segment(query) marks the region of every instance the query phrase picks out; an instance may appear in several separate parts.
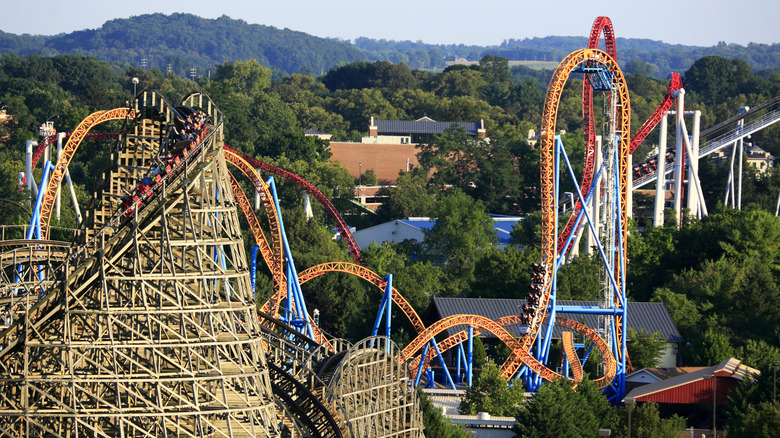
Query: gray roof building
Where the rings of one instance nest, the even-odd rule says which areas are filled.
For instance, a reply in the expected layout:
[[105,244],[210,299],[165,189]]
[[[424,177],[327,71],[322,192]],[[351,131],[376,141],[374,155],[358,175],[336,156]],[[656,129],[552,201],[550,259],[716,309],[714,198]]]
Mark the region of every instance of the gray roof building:
[[[494,320],[507,316],[520,313],[521,306],[527,302],[523,299],[489,299],[467,298],[447,298],[435,297],[425,313],[426,319],[438,320],[452,315],[463,314],[475,314]],[[678,343],[683,341],[668,311],[663,303],[649,302],[628,302],[628,327],[638,331],[642,329],[652,333],[657,331],[671,343]],[[583,322],[588,327],[597,328],[598,315],[564,313],[560,311],[559,316]],[[591,301],[580,301],[558,300],[558,305],[593,306],[598,306],[599,302]],[[507,331],[515,337],[520,336],[524,330],[524,326],[506,326]],[[447,337],[467,328],[467,326],[456,326],[447,330]],[[553,339],[561,339],[563,329],[556,326],[553,330]],[[485,338],[496,338],[493,334],[486,332],[479,336]]]

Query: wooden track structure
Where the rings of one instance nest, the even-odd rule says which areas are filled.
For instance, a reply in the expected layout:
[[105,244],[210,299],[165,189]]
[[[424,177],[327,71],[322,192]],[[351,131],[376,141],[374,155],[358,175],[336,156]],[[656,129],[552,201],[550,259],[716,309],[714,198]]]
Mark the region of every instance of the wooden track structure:
[[[123,120],[126,125],[113,151],[85,228],[73,243],[46,241],[10,241],[0,243],[0,305],[16,305],[20,313],[0,328],[0,436],[186,437],[422,437],[422,422],[416,391],[408,383],[410,378],[395,356],[399,348],[385,338],[372,338],[355,346],[337,340],[309,339],[269,314],[258,313],[249,279],[250,273],[239,220],[239,209],[259,227],[259,223],[227,167],[222,114],[205,95],[196,93],[185,98],[180,107],[200,108],[209,114],[209,123],[178,163],[127,207],[128,194],[143,182],[158,156],[172,150],[174,109],[153,92],[138,95],[134,107],[94,113],[75,130],[54,172],[63,173],[80,142],[94,125],[111,120]],[[277,231],[272,229],[266,245],[266,261],[271,267],[283,264]],[[47,199],[55,194],[60,180],[54,176],[45,192]],[[354,400],[373,401],[356,411]],[[255,169],[253,183],[263,187]],[[41,221],[48,226],[48,206]],[[278,273],[276,283],[285,283]]]

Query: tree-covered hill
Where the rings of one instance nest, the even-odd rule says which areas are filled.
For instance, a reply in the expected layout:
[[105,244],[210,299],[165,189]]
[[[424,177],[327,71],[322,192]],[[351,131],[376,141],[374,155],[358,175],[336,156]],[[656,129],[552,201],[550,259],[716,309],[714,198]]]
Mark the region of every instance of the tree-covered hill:
[[129,66],[140,66],[142,59],[146,59],[148,67],[165,71],[170,63],[174,73],[185,76],[191,68],[210,69],[219,64],[238,60],[257,59],[262,65],[290,73],[306,72],[320,75],[338,64],[362,61],[367,59],[359,50],[345,43],[317,37],[301,32],[253,24],[223,16],[216,19],[205,19],[189,14],[166,15],[158,13],[111,20],[98,29],[84,30],[52,36],[15,35],[0,31],[0,53],[15,53],[21,56],[36,54],[47,56],[62,54],[88,55],[111,63]]
[[[482,47],[461,44],[433,45],[421,42],[376,40],[365,38],[357,38],[353,44],[365,53],[370,60],[386,60],[392,62],[404,62],[412,68],[445,67],[447,62],[461,57],[475,62],[487,55],[501,56],[511,60],[559,61],[574,50],[587,47],[588,41],[587,34],[580,37],[568,36],[553,36],[506,40],[499,45]],[[658,78],[665,78],[672,72],[683,72],[690,68],[696,60],[708,56],[717,56],[745,60],[755,71],[764,70],[780,69],[780,44],[761,44],[751,43],[746,46],[721,43],[716,46],[706,47],[668,44],[657,40],[617,38],[616,42],[619,63],[631,72],[650,74]],[[634,71],[641,67],[645,67],[640,71]]]
[[[47,56],[66,54],[91,56],[119,66],[121,70],[131,66],[140,67],[143,58],[147,60],[147,67],[166,71],[168,65],[180,76],[188,75],[191,68],[196,67],[199,75],[205,76],[207,71],[220,63],[256,59],[264,66],[289,73],[322,74],[337,66],[362,61],[388,61],[395,64],[403,62],[410,68],[442,71],[447,62],[460,58],[477,61],[488,55],[502,56],[510,60],[558,61],[574,50],[587,46],[587,28],[581,36],[553,36],[506,40],[497,45],[481,46],[458,44],[428,44],[421,41],[396,41],[361,37],[351,41],[321,38],[297,31],[253,24],[225,16],[215,19],[205,19],[189,14],[166,15],[158,13],[111,20],[99,28],[51,36],[9,34],[0,30],[0,53],[14,53],[22,57],[32,54]],[[746,61],[753,70],[764,76],[780,69],[780,44],[749,44],[745,46],[721,43],[711,47],[676,45],[648,39],[628,39],[618,37],[617,42],[618,60],[626,72],[665,78],[672,72],[685,72],[699,59],[708,56],[718,56]]]

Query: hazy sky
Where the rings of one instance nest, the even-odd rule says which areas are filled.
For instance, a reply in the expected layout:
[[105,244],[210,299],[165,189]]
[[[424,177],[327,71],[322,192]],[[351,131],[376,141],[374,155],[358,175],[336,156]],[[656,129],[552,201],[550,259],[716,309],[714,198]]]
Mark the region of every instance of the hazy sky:
[[750,42],[767,43],[780,43],[780,0],[679,0],[672,2],[665,0],[548,0],[544,1],[498,0],[467,1],[417,0],[364,1],[352,0],[247,0],[243,1],[225,0],[144,1],[78,0],[74,2],[62,0],[12,0],[5,2],[0,12],[0,30],[17,34],[25,33],[47,35],[99,27],[107,20],[157,12],[165,13],[186,12],[210,19],[223,15],[249,22],[305,32],[316,36],[352,39],[362,36],[379,39],[422,41],[428,43],[457,43],[483,45],[494,45],[511,38],[517,39],[548,36],[587,36],[596,16],[605,15],[611,17],[617,37],[653,39],[675,44],[710,46],[722,41],[744,45]]

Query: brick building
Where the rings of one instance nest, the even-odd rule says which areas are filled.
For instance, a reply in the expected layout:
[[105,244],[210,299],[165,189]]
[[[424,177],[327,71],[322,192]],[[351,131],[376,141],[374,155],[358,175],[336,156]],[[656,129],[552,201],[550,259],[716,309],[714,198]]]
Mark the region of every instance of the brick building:
[[331,160],[340,162],[356,179],[360,173],[369,169],[373,169],[381,185],[394,183],[400,171],[407,171],[419,165],[416,155],[418,151],[417,145],[427,143],[433,136],[442,134],[447,129],[453,126],[463,128],[467,134],[479,138],[486,138],[486,131],[484,127],[484,121],[474,122],[439,122],[426,117],[413,121],[376,120],[372,116],[368,130],[369,135],[362,138],[360,142],[351,142],[331,141],[330,146],[332,155]]

